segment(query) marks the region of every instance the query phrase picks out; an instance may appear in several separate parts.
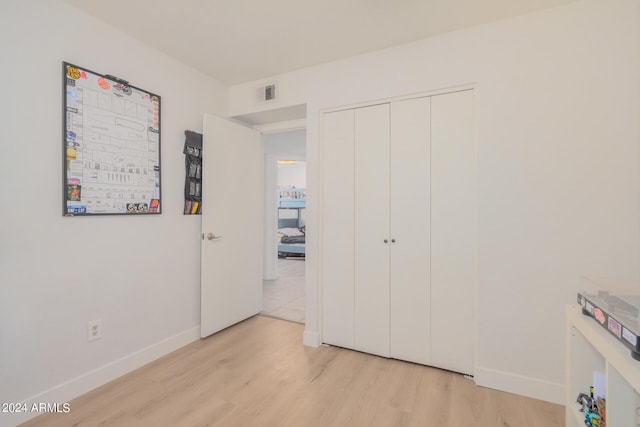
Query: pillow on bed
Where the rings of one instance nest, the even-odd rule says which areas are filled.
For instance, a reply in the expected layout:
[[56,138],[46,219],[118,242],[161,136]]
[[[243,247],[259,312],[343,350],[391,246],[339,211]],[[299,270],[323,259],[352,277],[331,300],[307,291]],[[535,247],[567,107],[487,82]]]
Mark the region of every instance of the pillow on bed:
[[278,230],[278,232],[284,236],[302,236],[305,234],[296,228],[283,228]]

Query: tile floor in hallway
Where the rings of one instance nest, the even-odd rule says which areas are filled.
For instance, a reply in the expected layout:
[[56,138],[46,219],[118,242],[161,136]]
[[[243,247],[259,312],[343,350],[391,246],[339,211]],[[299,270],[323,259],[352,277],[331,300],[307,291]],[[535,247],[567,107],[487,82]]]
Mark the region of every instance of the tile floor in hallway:
[[305,317],[305,262],[303,258],[278,259],[278,280],[263,280],[263,309],[261,314],[300,323],[304,323]]

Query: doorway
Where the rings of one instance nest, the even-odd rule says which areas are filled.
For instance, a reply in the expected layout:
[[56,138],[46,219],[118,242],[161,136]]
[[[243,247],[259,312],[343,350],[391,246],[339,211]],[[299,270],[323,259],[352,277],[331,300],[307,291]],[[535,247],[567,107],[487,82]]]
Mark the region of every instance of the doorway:
[[265,193],[264,255],[263,306],[261,314],[299,323],[305,323],[305,237],[306,225],[305,221],[306,201],[306,129],[264,134],[262,138],[265,163]]

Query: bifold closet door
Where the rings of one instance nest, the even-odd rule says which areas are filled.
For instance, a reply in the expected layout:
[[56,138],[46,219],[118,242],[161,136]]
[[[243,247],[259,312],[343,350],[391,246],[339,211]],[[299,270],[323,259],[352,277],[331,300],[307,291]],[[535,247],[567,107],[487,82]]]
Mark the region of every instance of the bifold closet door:
[[430,97],[425,97],[394,102],[391,103],[390,198],[391,237],[390,306],[390,355],[394,358],[425,364],[430,362],[430,207]]
[[322,173],[321,250],[322,292],[322,328],[323,342],[347,348],[354,348],[354,109],[323,114],[322,131]]
[[431,97],[431,298],[431,365],[473,375],[475,327],[474,317],[475,285],[473,234],[474,203],[473,197],[473,92],[469,90]]
[[391,244],[389,233],[389,123],[390,108],[388,103],[355,109],[355,160],[354,164],[355,176],[355,213],[354,217],[355,235],[354,261],[355,273],[355,295],[354,314],[355,318],[354,349],[382,356],[389,357],[389,248]]
[[473,92],[469,90],[326,113],[322,116],[321,273],[323,342],[369,353],[431,365],[473,375],[475,330],[474,317],[475,286],[473,235]]

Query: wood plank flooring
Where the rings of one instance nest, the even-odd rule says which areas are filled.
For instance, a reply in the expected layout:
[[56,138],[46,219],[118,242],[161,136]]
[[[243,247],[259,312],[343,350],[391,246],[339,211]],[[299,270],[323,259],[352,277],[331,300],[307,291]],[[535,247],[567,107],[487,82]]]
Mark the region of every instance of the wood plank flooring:
[[558,427],[564,425],[564,407],[557,405],[479,387],[461,375],[419,365],[387,359],[333,347],[309,348],[302,345],[303,325],[262,316],[256,316],[204,340],[200,340],[69,402],[72,410],[67,414],[45,414],[24,424],[31,427],[86,426],[322,426],[382,426],[523,427],[544,426]]

